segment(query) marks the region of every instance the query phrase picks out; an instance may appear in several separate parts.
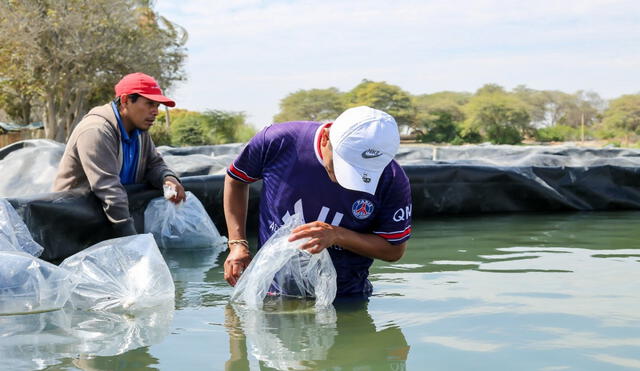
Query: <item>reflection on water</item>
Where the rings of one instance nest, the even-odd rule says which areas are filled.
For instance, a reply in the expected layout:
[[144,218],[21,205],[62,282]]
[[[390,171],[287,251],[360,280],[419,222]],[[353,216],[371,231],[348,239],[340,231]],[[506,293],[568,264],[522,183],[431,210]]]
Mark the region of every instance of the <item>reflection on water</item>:
[[284,370],[332,370],[343,369],[376,370],[404,370],[409,347],[400,329],[394,325],[378,331],[367,311],[368,300],[364,299],[338,300],[333,307],[317,310],[312,301],[292,300],[288,302],[273,304],[265,304],[265,310],[253,310],[230,304],[225,311],[226,325],[229,331],[231,356],[226,365],[227,369],[248,369],[249,355],[257,359],[261,368]]
[[145,369],[322,370],[640,370],[640,242],[639,212],[505,215],[442,218],[416,221],[405,257],[397,263],[376,262],[370,272],[375,294],[368,300],[339,300],[329,311],[317,312],[312,302],[296,301],[267,306],[265,311],[250,311],[227,303],[232,290],[223,279],[222,263],[227,255],[214,250],[163,252],[176,285],[176,310],[138,318],[99,316],[61,311],[22,316],[0,317],[0,369],[131,370]]
[[58,363],[65,358],[70,359],[73,364],[84,369],[96,369],[93,365],[96,361],[96,357],[113,357],[132,350],[158,343],[169,333],[174,311],[172,302],[167,305],[152,308],[132,314],[118,314],[106,312],[93,312],[77,310],[67,307],[57,311],[35,314],[8,316],[0,316],[0,370],[39,369]]
[[220,280],[216,275],[217,270],[221,268],[223,262],[226,254],[222,257],[220,256],[222,251],[218,246],[213,248],[193,249],[177,249],[163,250],[162,254],[169,268],[173,278],[176,290],[176,309],[189,308],[195,308],[204,306],[219,305],[226,303],[227,297],[216,293],[215,287],[222,285],[227,286],[226,282]]

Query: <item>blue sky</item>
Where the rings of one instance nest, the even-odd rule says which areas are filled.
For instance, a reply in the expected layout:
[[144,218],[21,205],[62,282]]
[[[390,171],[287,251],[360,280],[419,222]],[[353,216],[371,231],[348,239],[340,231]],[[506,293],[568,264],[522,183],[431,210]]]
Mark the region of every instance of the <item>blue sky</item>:
[[591,90],[608,99],[640,91],[640,0],[547,0],[525,1],[471,0],[430,1],[408,0],[324,0],[320,1],[294,0],[259,1],[255,0],[157,0],[155,8],[160,14],[187,29],[189,36],[186,69],[188,80],[177,84],[170,92],[178,107],[193,110],[219,109],[246,112],[249,123],[259,128],[269,123],[279,110],[279,101],[288,94],[299,89],[334,87],[347,92],[365,78],[395,84],[414,95],[447,90],[472,92],[486,83],[496,83],[510,89],[520,84],[536,89],[555,89],[564,91]]

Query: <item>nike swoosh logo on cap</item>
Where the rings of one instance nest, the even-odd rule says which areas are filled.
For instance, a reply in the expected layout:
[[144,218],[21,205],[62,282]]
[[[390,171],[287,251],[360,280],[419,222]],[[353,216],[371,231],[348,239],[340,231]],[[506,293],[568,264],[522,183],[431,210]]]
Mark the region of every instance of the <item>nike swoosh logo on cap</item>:
[[368,149],[364,151],[361,153],[362,158],[368,159],[378,157],[382,155],[383,153],[380,151],[372,149]]

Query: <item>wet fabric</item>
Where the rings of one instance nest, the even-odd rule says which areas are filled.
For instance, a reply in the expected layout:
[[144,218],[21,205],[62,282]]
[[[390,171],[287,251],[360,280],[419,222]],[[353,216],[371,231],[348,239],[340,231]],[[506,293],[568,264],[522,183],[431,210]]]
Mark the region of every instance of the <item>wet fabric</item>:
[[336,272],[326,249],[317,254],[312,254],[299,248],[308,239],[303,239],[292,242],[287,241],[292,230],[303,223],[301,215],[295,214],[286,220],[284,225],[278,229],[257,253],[238,281],[231,297],[231,302],[241,302],[252,308],[262,308],[266,297],[271,301],[279,299],[296,298],[314,298],[316,308],[322,308],[331,304],[336,297]]
[[41,245],[34,241],[26,225],[16,212],[11,204],[5,199],[0,199],[0,251],[20,251],[25,252],[33,256],[37,257],[41,255],[44,249]]
[[226,238],[222,237],[208,215],[202,204],[194,194],[186,191],[186,200],[177,205],[162,197],[151,200],[147,206],[144,215],[144,233],[152,233],[157,243],[160,248],[200,248],[217,246],[221,248],[226,242]]
[[76,283],[72,279],[70,272],[23,252],[13,251],[0,251],[0,314],[22,314],[59,309],[63,307],[69,298]]
[[169,270],[151,234],[143,234],[104,241],[88,248],[64,260],[60,267],[73,273],[74,280],[78,283],[70,299],[70,303],[76,308],[94,310],[133,311],[174,301],[175,287]]

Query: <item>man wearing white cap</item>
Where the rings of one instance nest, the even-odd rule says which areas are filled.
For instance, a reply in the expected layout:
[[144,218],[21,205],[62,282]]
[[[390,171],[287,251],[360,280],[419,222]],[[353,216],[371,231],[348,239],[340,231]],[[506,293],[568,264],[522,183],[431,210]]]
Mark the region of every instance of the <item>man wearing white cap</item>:
[[224,207],[228,230],[230,253],[224,265],[224,278],[233,286],[251,260],[245,230],[249,184],[263,178],[259,220],[259,245],[263,244],[283,223],[283,217],[301,212],[308,223],[295,229],[288,240],[311,238],[301,247],[313,253],[328,249],[337,273],[337,295],[370,295],[372,290],[367,271],[375,258],[394,262],[402,257],[411,232],[411,198],[409,181],[403,170],[393,159],[399,147],[399,135],[396,121],[387,113],[368,107],[362,106],[346,110],[333,123],[293,122],[270,125],[257,134],[228,169],[224,188]]

